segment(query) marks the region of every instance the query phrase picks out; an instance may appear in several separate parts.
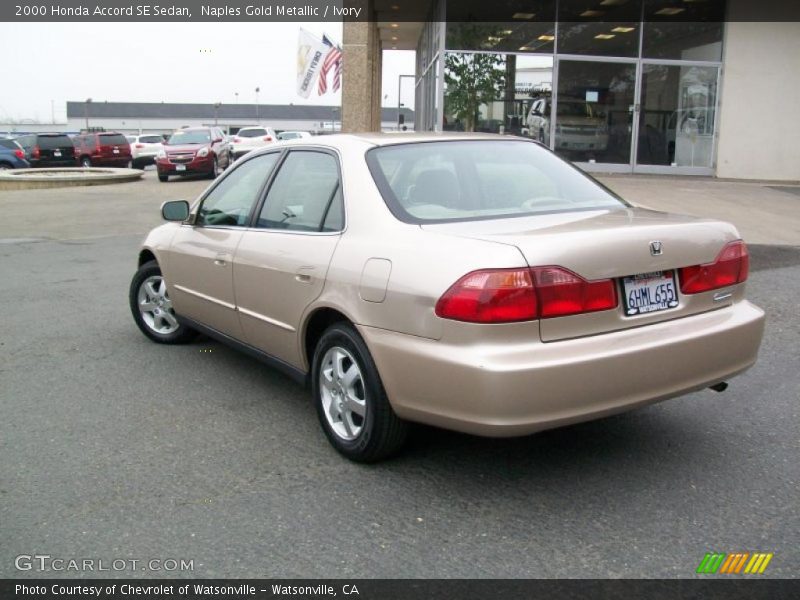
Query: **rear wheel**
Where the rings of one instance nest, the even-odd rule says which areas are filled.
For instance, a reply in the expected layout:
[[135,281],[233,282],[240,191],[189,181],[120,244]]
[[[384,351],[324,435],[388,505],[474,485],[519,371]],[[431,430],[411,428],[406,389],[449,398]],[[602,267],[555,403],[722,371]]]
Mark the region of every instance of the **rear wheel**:
[[178,344],[188,342],[196,336],[196,332],[182,324],[176,318],[168,292],[167,287],[159,266],[156,261],[150,261],[141,266],[137,271],[132,280],[129,293],[129,303],[136,324],[145,335],[155,342],[167,344]]
[[130,169],[134,168],[133,167],[133,162],[132,160],[128,160],[125,168]]
[[407,436],[408,424],[397,417],[390,405],[374,362],[362,338],[351,325],[343,323],[337,323],[328,328],[320,339],[314,354],[312,369],[312,389],[319,420],[327,437],[334,448],[349,459],[359,462],[374,462],[389,457],[401,449]]
[[83,168],[88,168],[92,166],[91,160],[89,156],[85,156],[81,158],[80,163]]
[[0,170],[9,170],[13,168],[11,164],[4,162],[0,162]]

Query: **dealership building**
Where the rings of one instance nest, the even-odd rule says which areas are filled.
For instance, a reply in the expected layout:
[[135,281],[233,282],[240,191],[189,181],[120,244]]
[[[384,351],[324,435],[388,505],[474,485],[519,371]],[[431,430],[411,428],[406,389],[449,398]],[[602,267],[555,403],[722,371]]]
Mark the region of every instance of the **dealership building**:
[[[278,131],[297,130],[315,133],[329,133],[341,130],[341,110],[339,106],[310,105],[243,104],[159,103],[88,101],[68,101],[66,107],[67,118],[66,131],[72,133],[91,128],[132,134],[145,133],[169,133],[179,128],[216,125],[231,133],[236,133],[240,127],[257,125],[268,126]],[[406,108],[383,108],[380,112],[379,128],[383,130],[397,129],[400,120],[398,115],[403,114],[403,122],[409,129],[414,127],[414,112]],[[27,128],[31,125],[21,125],[17,129]]]
[[[381,50],[400,49],[416,50],[416,129],[484,131],[527,136],[539,140],[588,171],[599,172],[706,175],[728,178],[800,181],[800,164],[796,148],[800,135],[797,99],[800,95],[800,17],[797,2],[737,0],[500,0],[490,3],[477,0],[414,0],[402,3],[385,0],[364,1],[372,21],[344,23],[344,73],[342,111],[343,130],[374,130],[380,127]],[[407,9],[424,16],[412,23],[407,19]]]

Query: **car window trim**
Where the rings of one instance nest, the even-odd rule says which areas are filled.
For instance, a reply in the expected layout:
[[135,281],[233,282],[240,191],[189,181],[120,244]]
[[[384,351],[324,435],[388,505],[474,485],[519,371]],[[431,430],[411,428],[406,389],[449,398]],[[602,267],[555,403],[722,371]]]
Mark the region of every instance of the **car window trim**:
[[197,224],[196,221],[203,204],[206,200],[223,181],[233,174],[240,168],[249,161],[265,156],[275,154],[285,154],[287,149],[281,149],[268,152],[260,153],[242,160],[239,164],[235,164],[229,173],[225,173],[214,182],[203,194],[198,201],[195,208],[190,214],[191,223],[185,222],[186,225],[193,227],[201,227],[209,229],[227,229],[244,230],[249,228],[256,213],[256,207],[260,206],[265,191],[275,174],[279,165],[283,163],[283,156],[279,156],[269,175],[262,184],[256,196],[256,200],[251,207],[245,224],[241,225],[213,225]]
[[[341,235],[347,228],[347,211],[341,165],[341,157],[335,149],[321,146],[303,146],[283,149],[284,155],[274,169],[269,179],[269,184],[264,191],[256,209],[252,215],[248,230],[275,233],[288,233],[306,235]],[[327,154],[333,157],[336,163],[338,178],[338,187],[342,194],[342,227],[335,231],[311,231],[280,229],[257,227],[257,217],[263,208],[275,178],[279,172],[288,156],[291,152],[317,152]]]

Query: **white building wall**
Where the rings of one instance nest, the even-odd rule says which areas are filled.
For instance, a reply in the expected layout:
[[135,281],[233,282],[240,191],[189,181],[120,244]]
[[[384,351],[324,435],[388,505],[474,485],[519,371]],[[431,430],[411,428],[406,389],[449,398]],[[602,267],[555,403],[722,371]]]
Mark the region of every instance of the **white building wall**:
[[[717,177],[796,181],[800,180],[800,164],[798,146],[800,139],[800,30],[799,22],[744,22],[728,21],[726,28],[719,124],[719,136],[716,173]],[[730,0],[729,9],[731,18],[735,18],[737,8],[750,0]]]

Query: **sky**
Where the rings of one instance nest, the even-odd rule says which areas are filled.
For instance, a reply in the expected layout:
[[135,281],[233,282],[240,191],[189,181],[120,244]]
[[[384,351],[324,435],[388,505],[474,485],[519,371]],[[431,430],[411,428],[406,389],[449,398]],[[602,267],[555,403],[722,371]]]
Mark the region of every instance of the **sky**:
[[[41,122],[66,121],[66,100],[82,101],[90,97],[94,101],[237,103],[250,103],[256,102],[255,88],[259,86],[258,102],[264,104],[341,104],[341,92],[319,96],[314,91],[307,101],[296,94],[296,53],[300,26],[320,38],[324,32],[333,42],[342,43],[341,23],[20,23],[0,23],[0,55],[14,58],[3,60],[0,70],[0,121],[30,119]],[[383,59],[383,106],[397,106],[398,75],[415,73],[415,53],[408,51],[385,51]],[[402,103],[412,109],[414,102],[413,86],[410,80],[403,80]]]

